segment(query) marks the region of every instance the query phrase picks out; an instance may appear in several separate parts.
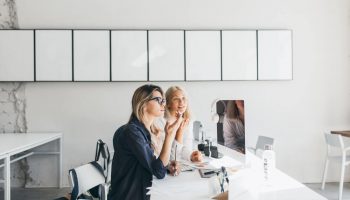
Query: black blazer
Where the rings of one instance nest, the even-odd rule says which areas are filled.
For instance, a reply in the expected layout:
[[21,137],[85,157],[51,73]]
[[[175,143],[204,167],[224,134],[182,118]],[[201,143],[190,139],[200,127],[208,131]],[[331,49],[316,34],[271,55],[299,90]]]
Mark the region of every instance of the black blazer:
[[139,200],[150,199],[150,196],[146,194],[148,190],[146,188],[151,186],[152,176],[153,175],[160,179],[164,178],[166,173],[166,169],[160,159],[155,157],[153,149],[151,147],[151,137],[149,132],[141,122],[134,116],[133,116],[129,123],[121,127],[114,133],[113,144],[115,151],[112,164],[111,185],[111,190],[109,193],[109,200]]

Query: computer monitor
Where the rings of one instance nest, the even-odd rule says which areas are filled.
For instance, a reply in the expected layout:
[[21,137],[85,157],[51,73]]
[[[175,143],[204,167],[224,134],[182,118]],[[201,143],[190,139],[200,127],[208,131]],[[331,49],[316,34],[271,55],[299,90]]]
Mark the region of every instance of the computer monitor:
[[244,100],[218,100],[216,103],[216,112],[219,116],[219,120],[217,124],[217,140],[218,144],[220,144],[230,148],[239,152],[245,154],[245,129],[244,106]]

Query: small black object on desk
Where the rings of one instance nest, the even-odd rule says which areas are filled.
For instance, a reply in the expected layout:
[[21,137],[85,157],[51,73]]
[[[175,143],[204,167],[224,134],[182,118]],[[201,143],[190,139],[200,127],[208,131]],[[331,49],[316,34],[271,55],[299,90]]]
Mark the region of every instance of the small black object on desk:
[[217,146],[210,146],[210,152],[209,151],[209,147],[208,145],[204,147],[204,152],[205,156],[209,156],[209,154],[211,155],[210,156],[214,158],[218,158],[219,157],[218,152]]
[[[201,142],[202,143],[198,144],[198,150],[200,151],[204,151],[204,148],[206,144],[204,142],[204,131],[201,131],[202,135],[201,133]],[[202,124],[200,127],[201,130],[202,126]],[[208,141],[207,139],[206,141]]]
[[220,170],[204,169],[200,169],[198,170],[199,172],[201,177],[204,178],[209,178],[216,175],[220,172]]
[[204,143],[200,143],[202,144],[198,144],[198,150],[200,151],[204,151],[205,145]]
[[198,150],[204,152],[205,156],[209,156],[210,154],[210,157],[217,158],[221,158],[222,156],[223,155],[219,153],[218,150],[217,146],[212,146],[212,142],[208,140],[205,140],[206,144],[202,142],[201,144],[198,144]]

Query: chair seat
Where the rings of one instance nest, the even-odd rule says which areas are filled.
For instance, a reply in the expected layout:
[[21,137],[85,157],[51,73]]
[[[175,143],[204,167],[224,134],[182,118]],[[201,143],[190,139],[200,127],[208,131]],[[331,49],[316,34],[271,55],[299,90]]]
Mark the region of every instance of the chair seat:
[[70,180],[73,187],[72,194],[72,198],[73,200],[94,187],[100,185],[104,185],[105,183],[105,178],[103,175],[103,173],[98,170],[93,164],[89,163],[87,164],[86,164],[70,170],[69,173]]

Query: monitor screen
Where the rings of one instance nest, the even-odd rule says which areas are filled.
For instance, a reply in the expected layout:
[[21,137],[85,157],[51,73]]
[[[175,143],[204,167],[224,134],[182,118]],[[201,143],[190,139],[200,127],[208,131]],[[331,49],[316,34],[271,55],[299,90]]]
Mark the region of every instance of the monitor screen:
[[218,144],[220,144],[230,148],[239,152],[245,154],[245,129],[244,106],[244,100],[220,100],[216,102],[216,110],[219,117],[219,120],[217,124],[217,138]]

